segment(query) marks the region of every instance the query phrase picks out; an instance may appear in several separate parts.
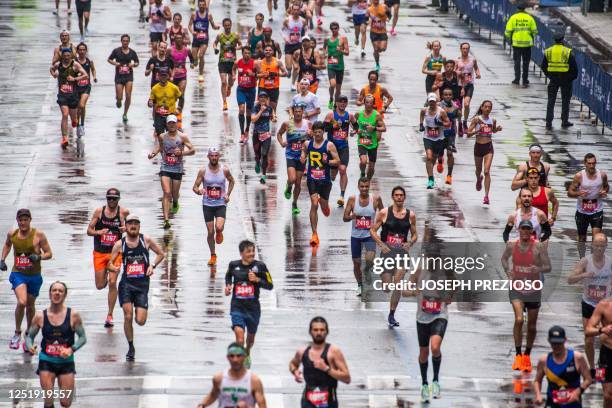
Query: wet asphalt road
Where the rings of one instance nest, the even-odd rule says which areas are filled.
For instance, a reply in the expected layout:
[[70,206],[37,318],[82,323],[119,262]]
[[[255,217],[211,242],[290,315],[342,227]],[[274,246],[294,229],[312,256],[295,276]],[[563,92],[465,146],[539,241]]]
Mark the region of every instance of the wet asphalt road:
[[[36,307],[45,307],[48,283],[60,278],[70,285],[69,305],[82,312],[90,341],[77,357],[78,386],[76,406],[161,407],[193,406],[209,389],[211,375],[225,367],[224,348],[234,338],[229,328],[229,299],[223,296],[223,278],[227,262],[238,257],[237,242],[246,237],[256,239],[259,258],[268,263],[276,288],[262,295],[263,316],[253,354],[253,369],[262,376],[270,407],[296,407],[300,391],[285,368],[295,349],[308,340],[307,323],[314,314],[326,315],[331,325],[330,341],[343,349],[354,379],[352,385],[339,387],[342,406],[365,407],[417,406],[420,377],[416,360],[418,351],[412,303],[401,304],[397,316],[402,328],[390,332],[386,327],[386,303],[362,303],[354,294],[348,225],[341,222],[341,209],[333,209],[330,218],[319,217],[321,245],[315,257],[311,254],[305,185],[300,200],[301,216],[290,216],[290,203],[281,196],[285,178],[284,152],[275,144],[272,149],[268,184],[262,188],[255,173],[252,148],[238,145],[237,106],[232,92],[229,114],[221,111],[215,55],[208,51],[205,87],[199,88],[193,71],[189,75],[183,126],[198,152],[187,160],[181,195],[181,209],[167,233],[161,227],[161,193],[157,175],[159,163],[145,157],[152,146],[150,110],[145,106],[150,84],[143,67],[149,56],[147,27],[137,22],[137,1],[94,2],[88,45],[99,74],[89,102],[85,137],[78,144],[75,138],[66,152],[59,148],[59,111],[55,102],[56,84],[48,75],[48,64],[60,30],[69,24],[65,12],[58,18],[51,15],[51,3],[13,2],[0,3],[0,33],[4,58],[0,60],[0,103],[5,109],[0,128],[4,177],[0,178],[0,227],[3,232],[12,227],[16,208],[28,206],[34,214],[33,226],[45,230],[54,252],[54,259],[43,264],[45,281]],[[499,242],[507,214],[512,211],[515,195],[509,188],[516,164],[527,157],[527,146],[536,140],[543,145],[552,168],[551,183],[562,203],[554,229],[554,240],[568,242],[574,238],[573,201],[565,197],[564,184],[579,167],[583,155],[590,150],[597,153],[600,167],[610,172],[610,135],[579,121],[576,103],[570,117],[577,125],[570,131],[544,132],[545,84],[535,76],[529,89],[511,87],[512,63],[496,38],[492,43],[472,32],[452,14],[441,15],[421,1],[409,7],[402,3],[398,37],[390,38],[388,51],[383,55],[381,81],[396,98],[392,107],[372,189],[382,194],[388,206],[391,187],[400,183],[408,190],[408,205],[416,211],[420,238],[428,241]],[[458,140],[453,186],[426,190],[422,143],[416,131],[424,94],[424,79],[420,72],[426,41],[441,38],[444,56],[456,57],[460,41],[470,41],[484,77],[476,85],[473,109],[485,98],[494,101],[494,115],[505,128],[496,138],[490,208],[482,207],[482,195],[474,190],[472,140]],[[148,325],[135,328],[136,364],[125,364],[126,344],[121,327],[121,312],[116,308],[116,329],[108,331],[102,327],[106,306],[106,292],[95,290],[91,257],[92,241],[85,233],[93,209],[103,204],[104,192],[111,185],[123,191],[121,204],[142,218],[142,230],[162,244],[168,258],[152,278]],[[430,404],[434,407],[516,406],[512,392],[512,309],[507,303],[452,305],[449,327],[444,340],[441,379],[443,398]],[[237,181],[228,212],[224,244],[218,248],[219,272],[210,271],[199,198],[190,192],[193,181],[210,145],[219,145]],[[121,112],[114,107],[113,69],[105,60],[123,32],[129,33],[142,65],[137,70],[128,125],[121,124]],[[36,360],[2,346],[0,353],[0,405],[9,403],[7,390],[37,387]],[[582,350],[578,294],[575,303],[543,303],[534,356],[546,351],[545,329],[556,322],[565,325],[571,345]],[[229,14],[245,33],[257,11],[266,12],[264,1],[213,1],[212,12],[218,21]],[[370,44],[364,61],[352,45],[344,87],[351,100],[349,109],[355,111],[354,101],[373,65]],[[14,301],[6,272],[0,273],[0,334],[5,345],[12,334]],[[352,44],[352,32],[344,2],[328,2],[324,27],[337,18]],[[348,193],[354,192],[358,175],[356,150],[352,144]],[[601,388],[592,386],[585,406],[601,405]],[[286,107],[291,99],[288,81],[282,81],[280,107]],[[327,79],[322,80],[318,94],[323,106],[327,100]],[[187,18],[189,7],[185,1],[171,4]],[[75,12],[70,27],[75,42],[79,40]],[[272,25],[277,33],[283,16],[278,10]],[[330,198],[335,202],[340,192],[336,184]]]

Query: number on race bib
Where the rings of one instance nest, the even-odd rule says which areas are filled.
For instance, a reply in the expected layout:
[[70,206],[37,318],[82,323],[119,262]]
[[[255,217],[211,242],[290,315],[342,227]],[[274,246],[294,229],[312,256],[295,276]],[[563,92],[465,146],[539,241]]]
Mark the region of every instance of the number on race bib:
[[265,132],[259,132],[258,135],[258,140],[262,142],[270,138],[271,136],[271,132],[269,131]]
[[370,229],[371,227],[371,217],[369,216],[357,216],[355,220],[355,225],[356,229]]
[[60,87],[60,92],[63,93],[72,93],[74,88],[73,89],[73,85],[71,84],[65,83],[67,84],[62,84]]
[[359,138],[359,144],[366,146],[368,146],[372,144],[372,140],[369,138],[365,138],[361,137],[363,138]]
[[206,190],[207,196],[209,199],[213,200],[217,200],[221,198],[221,187],[217,186],[207,186]]
[[329,58],[328,56],[328,64],[331,65],[337,65],[339,63],[339,59],[338,58],[334,56],[330,56]]
[[137,278],[144,277],[145,275],[145,265],[141,263],[132,263],[127,265],[126,271],[128,279],[129,278]]
[[21,255],[16,257],[15,262],[15,266],[19,269],[27,269],[32,267],[33,265],[31,260],[25,255]]
[[110,233],[106,233],[101,236],[100,241],[101,244],[107,246],[113,246],[117,239],[117,235],[111,232]]
[[395,245],[400,245],[404,243],[405,241],[405,237],[399,234],[388,234],[387,237],[386,241],[388,244]]
[[255,288],[253,284],[247,282],[243,282],[235,285],[235,289],[234,290],[236,298],[241,299],[254,299],[255,297]]
[[596,199],[583,199],[582,202],[582,210],[585,212],[595,212],[598,207],[598,200]]
[[312,167],[310,170],[311,179],[312,178],[318,180],[326,179],[325,178],[325,173],[324,169]]
[[607,287],[604,285],[588,285],[587,290],[587,297],[588,297],[593,300],[599,301],[604,298],[607,297]]
[[119,68],[119,74],[129,74],[130,72],[130,67],[128,66],[122,66],[120,67]]
[[421,303],[421,307],[424,312],[431,314],[439,314],[441,310],[441,306],[442,306],[441,302],[437,300],[431,300],[423,299]]
[[55,343],[57,344],[46,344],[45,350],[45,354],[52,357],[59,357],[62,349],[67,347],[67,345],[65,344],[59,344]]
[[306,390],[306,400],[315,407],[320,408],[324,408],[328,407],[329,401],[329,392],[326,390],[321,390],[317,388],[313,390]]

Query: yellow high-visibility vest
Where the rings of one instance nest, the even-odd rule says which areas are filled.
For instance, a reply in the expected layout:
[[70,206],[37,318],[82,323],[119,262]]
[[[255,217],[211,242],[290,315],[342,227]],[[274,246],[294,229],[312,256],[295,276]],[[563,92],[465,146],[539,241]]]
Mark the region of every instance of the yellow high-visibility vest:
[[561,73],[569,71],[569,60],[571,52],[571,49],[564,46],[560,44],[556,44],[551,47],[545,50],[545,55],[548,64],[547,67],[548,72],[561,72]]
[[536,23],[532,16],[524,12],[520,11],[510,17],[506,25],[505,33],[505,37],[512,42],[512,47],[531,47],[534,43],[534,38],[538,33]]

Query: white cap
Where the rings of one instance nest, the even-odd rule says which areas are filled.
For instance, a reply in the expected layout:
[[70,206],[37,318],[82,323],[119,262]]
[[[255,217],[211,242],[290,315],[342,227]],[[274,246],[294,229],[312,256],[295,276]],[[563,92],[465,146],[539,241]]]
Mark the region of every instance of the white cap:
[[178,121],[177,117],[175,115],[171,114],[166,117],[166,123],[172,122],[177,123]]
[[208,148],[208,155],[213,154],[220,154],[220,153],[219,149],[216,146],[212,146]]
[[302,84],[310,85],[310,80],[306,78],[302,78],[299,83]]
[[437,96],[436,94],[432,92],[433,93],[429,93],[427,97],[427,102],[433,101],[437,101]]
[[140,220],[138,216],[133,214],[129,214],[126,218],[125,222],[127,223],[128,222],[135,221],[139,223],[140,223]]
[[310,41],[311,39],[308,35],[304,35],[306,36],[303,36],[301,40],[302,42],[305,41]]

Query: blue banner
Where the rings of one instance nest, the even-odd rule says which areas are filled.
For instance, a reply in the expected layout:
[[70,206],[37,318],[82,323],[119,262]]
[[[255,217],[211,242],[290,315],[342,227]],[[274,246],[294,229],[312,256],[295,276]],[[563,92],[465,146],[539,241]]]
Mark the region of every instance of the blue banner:
[[[582,102],[608,127],[612,127],[612,75],[605,72],[601,66],[593,61],[591,57],[580,51],[572,50],[578,66],[578,77],[573,84],[573,96]],[[505,31],[506,22],[511,15],[517,12],[517,8],[507,0],[452,0],[462,14],[469,16],[472,21],[503,36]],[[543,62],[544,50],[554,44],[552,30],[535,16],[539,34],[535,39],[532,51],[532,58],[539,66]]]

